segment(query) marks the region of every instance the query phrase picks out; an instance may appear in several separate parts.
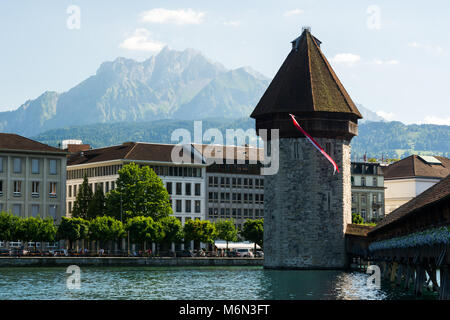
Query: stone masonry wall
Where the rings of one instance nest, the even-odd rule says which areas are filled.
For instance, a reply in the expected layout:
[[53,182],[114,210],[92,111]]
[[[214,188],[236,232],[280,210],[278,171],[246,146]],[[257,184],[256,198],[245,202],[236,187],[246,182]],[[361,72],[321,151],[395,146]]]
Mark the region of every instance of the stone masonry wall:
[[[265,176],[265,207],[264,246],[265,258],[264,267],[269,268],[329,269],[344,268],[346,264],[345,240],[344,236],[346,225],[351,222],[350,146],[348,141],[321,138],[315,139],[325,150],[327,143],[331,144],[331,156],[337,164],[340,172],[333,175],[333,166],[311,143],[304,138],[284,138],[279,141],[279,158],[280,165],[278,174],[270,176]],[[295,150],[299,150],[296,157]]]

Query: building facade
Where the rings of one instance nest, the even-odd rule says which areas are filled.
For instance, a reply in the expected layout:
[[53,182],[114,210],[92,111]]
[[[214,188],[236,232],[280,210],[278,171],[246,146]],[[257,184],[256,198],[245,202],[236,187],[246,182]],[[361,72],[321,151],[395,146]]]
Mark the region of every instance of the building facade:
[[409,201],[440,181],[445,178],[450,174],[450,159],[438,156],[424,156],[412,155],[386,167],[384,171],[384,177],[386,189],[386,202],[385,206],[386,214],[388,214]]
[[381,220],[384,216],[384,201],[385,195],[384,178],[382,168],[379,163],[359,162],[351,162],[351,169],[352,201],[352,213],[356,213],[361,215],[365,222],[375,222]]
[[184,224],[188,219],[198,219],[202,220],[206,219],[205,201],[206,187],[205,183],[206,167],[202,160],[176,164],[171,159],[172,150],[176,145],[127,142],[121,145],[98,149],[93,149],[76,153],[69,159],[67,167],[67,215],[71,216],[76,196],[86,174],[89,184],[93,191],[100,187],[106,193],[116,188],[116,182],[119,176],[118,172],[125,164],[134,163],[141,166],[148,166],[153,169],[163,182],[170,196],[174,215]]
[[14,134],[0,133],[0,211],[6,211],[23,218],[30,217],[52,218],[55,224],[59,224],[66,211],[65,205],[66,201],[65,187],[66,183],[66,152]]

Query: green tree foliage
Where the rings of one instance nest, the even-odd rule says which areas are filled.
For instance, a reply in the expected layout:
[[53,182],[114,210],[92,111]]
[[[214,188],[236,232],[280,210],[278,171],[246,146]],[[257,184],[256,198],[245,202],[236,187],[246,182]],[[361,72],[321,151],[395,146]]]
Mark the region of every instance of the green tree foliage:
[[235,224],[233,219],[229,220],[223,220],[221,219],[216,222],[215,221],[215,226],[217,233],[217,238],[226,241],[226,245],[227,245],[226,249],[228,250],[228,242],[231,241],[237,241],[237,231],[235,227]]
[[120,239],[124,237],[126,233],[122,222],[108,216],[103,216],[101,217],[97,217],[90,221],[89,226],[89,239],[93,240],[104,241],[112,241]]
[[19,218],[9,213],[3,211],[1,212],[0,213],[0,240],[7,241],[13,241],[17,240],[16,235],[17,226],[19,222]]
[[241,235],[248,241],[254,242],[255,243],[255,247],[254,249],[256,253],[256,244],[257,244],[262,247],[263,245],[263,237],[264,221],[263,219],[259,219],[255,220],[247,219],[243,226],[243,230],[241,231]]
[[164,233],[163,227],[160,222],[155,221],[150,217],[139,216],[135,217],[129,218],[126,224],[126,229],[130,235],[130,240],[135,243],[141,243],[145,245],[146,242],[152,242],[157,243],[161,242],[164,238],[165,234]]
[[93,194],[91,189],[89,186],[88,180],[87,176],[85,176],[82,184],[80,185],[78,193],[76,196],[76,200],[74,203],[73,211],[72,213],[72,217],[77,218],[87,219],[88,217],[88,213],[89,205],[93,198]]
[[217,234],[216,229],[214,224],[207,220],[202,220],[197,219],[193,220],[189,220],[185,223],[184,228],[185,241],[191,241],[193,240],[198,242],[209,243],[213,243],[216,238],[217,238]]
[[87,220],[80,218],[69,218],[63,217],[57,231],[57,239],[69,240],[69,248],[72,248],[73,241],[77,240],[86,239],[88,238],[89,224]]
[[364,222],[364,220],[361,215],[356,213],[352,213],[352,223],[355,224],[363,224]]
[[151,217],[156,220],[160,219],[173,213],[168,192],[165,188],[161,179],[157,176],[155,172],[147,166],[140,167],[134,163],[123,165],[123,167],[119,172],[119,177],[116,183],[117,188],[109,192],[106,199],[107,211],[109,215],[121,220],[121,207],[123,214],[123,221],[133,217],[142,216]]
[[180,243],[182,240],[184,236],[183,229],[181,222],[176,217],[172,216],[168,216],[161,219],[160,222],[162,226],[164,234],[164,239],[163,237],[162,242],[164,242],[168,244],[175,243]]
[[104,193],[101,187],[99,186],[98,186],[93,196],[91,201],[88,203],[87,218],[87,219],[91,220],[97,217],[100,217],[105,215],[106,211],[106,201]]
[[42,219],[39,216],[37,219],[39,226],[39,231],[36,239],[35,240],[39,242],[52,242],[56,239],[57,228],[54,224],[54,222],[52,218],[48,218]]

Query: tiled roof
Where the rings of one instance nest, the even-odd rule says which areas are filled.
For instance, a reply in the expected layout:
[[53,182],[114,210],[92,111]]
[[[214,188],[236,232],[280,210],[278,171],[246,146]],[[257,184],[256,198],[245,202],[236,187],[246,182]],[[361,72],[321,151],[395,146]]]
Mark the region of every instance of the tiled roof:
[[277,113],[292,113],[297,115],[307,113],[315,112],[342,113],[350,115],[356,118],[363,118],[352,100],[339,80],[320,48],[320,43],[316,38],[312,36],[309,30],[305,29],[301,36],[297,39],[293,41],[293,48],[282,65],[251,115],[252,118]]
[[4,133],[0,133],[0,150],[17,150],[24,151],[45,152],[60,153],[65,154],[66,152],[60,149],[52,147],[16,134]]
[[428,163],[416,155],[411,155],[384,168],[384,178],[387,179],[405,178],[414,177],[425,177],[444,178],[450,174],[450,159],[444,157],[436,156],[434,157],[442,163],[440,164],[432,164]]
[[436,184],[398,208],[389,214],[382,220],[377,225],[369,234],[380,230],[384,228],[390,224],[396,222],[421,209],[426,206],[439,201],[446,199],[450,199],[450,174],[444,179]]
[[214,159],[223,158],[225,162],[227,159],[240,160],[246,160],[261,161],[264,157],[264,152],[263,148],[258,148],[246,146],[227,146],[221,145],[193,144],[194,148],[204,155],[204,157]]

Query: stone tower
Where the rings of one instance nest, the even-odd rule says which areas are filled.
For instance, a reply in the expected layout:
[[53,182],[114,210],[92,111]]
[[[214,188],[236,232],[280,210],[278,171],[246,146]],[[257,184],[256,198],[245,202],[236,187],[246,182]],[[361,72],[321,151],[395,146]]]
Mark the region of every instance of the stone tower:
[[[306,269],[339,269],[347,266],[344,235],[347,224],[351,223],[350,141],[357,133],[357,122],[362,116],[337,77],[320,48],[321,42],[311,34],[309,28],[305,28],[300,36],[292,42],[292,49],[252,113],[251,117],[256,119],[256,128],[259,135],[261,129],[279,129],[279,169],[277,175],[265,175],[265,195],[264,234],[265,268]],[[333,166],[305,137],[292,123],[289,113],[295,114],[297,120],[304,130],[312,136],[336,162],[340,171],[333,176]],[[272,146],[270,155],[275,156],[276,151]],[[276,146],[268,137],[268,145]]]

